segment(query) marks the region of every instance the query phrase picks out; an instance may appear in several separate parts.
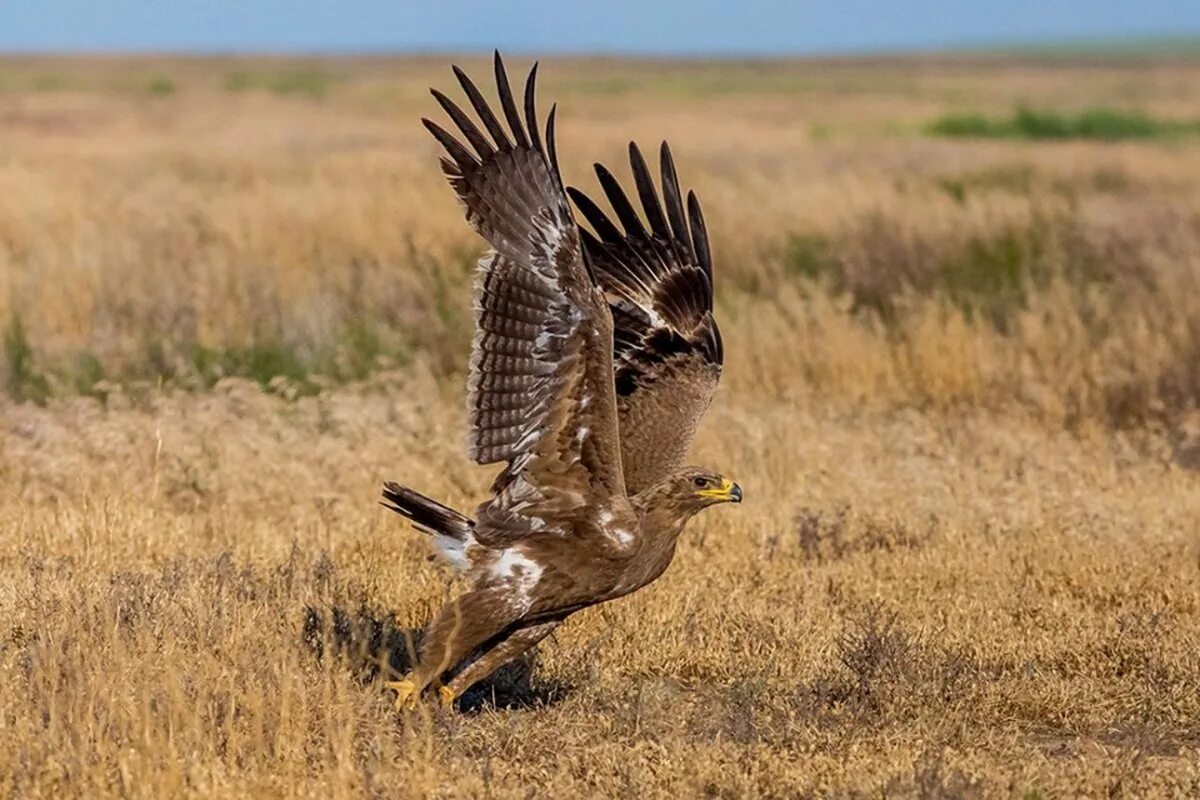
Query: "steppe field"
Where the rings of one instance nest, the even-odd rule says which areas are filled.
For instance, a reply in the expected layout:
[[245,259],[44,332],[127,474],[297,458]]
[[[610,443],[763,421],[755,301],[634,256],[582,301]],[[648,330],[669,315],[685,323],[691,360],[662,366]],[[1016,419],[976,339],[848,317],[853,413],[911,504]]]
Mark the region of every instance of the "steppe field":
[[[382,677],[408,662],[408,640],[453,590],[423,537],[376,503],[382,480],[395,479],[469,511],[484,497],[493,472],[466,461],[463,398],[473,267],[483,247],[463,222],[418,117],[441,113],[425,90],[433,83],[459,98],[446,56],[415,59],[0,59],[0,797],[470,797],[1194,797],[1200,795],[1200,193],[1200,60],[1161,56],[1025,56],[774,62],[543,60],[540,108],[559,102],[559,149],[566,181],[595,192],[594,160],[628,178],[625,143],[671,141],[682,179],[702,197],[715,252],[718,311],[727,348],[724,382],[696,443],[695,458],[739,480],[747,501],[706,512],[687,531],[669,573],[640,594],[577,614],[534,654],[464,697],[457,711],[395,712]],[[488,58],[459,60],[486,85]]]

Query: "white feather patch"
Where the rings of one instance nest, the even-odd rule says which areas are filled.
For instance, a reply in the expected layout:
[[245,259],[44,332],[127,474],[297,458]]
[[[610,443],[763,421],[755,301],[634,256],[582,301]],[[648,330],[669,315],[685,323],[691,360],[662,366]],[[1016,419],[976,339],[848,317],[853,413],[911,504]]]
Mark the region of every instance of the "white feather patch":
[[470,565],[470,561],[467,550],[476,544],[474,537],[470,536],[464,540],[442,534],[435,533],[433,543],[435,548],[442,557],[457,571],[466,571]]
[[532,602],[530,595],[539,583],[543,570],[542,565],[530,559],[518,546],[505,549],[489,569],[493,577],[509,585],[514,590],[510,600],[513,606],[526,609]]

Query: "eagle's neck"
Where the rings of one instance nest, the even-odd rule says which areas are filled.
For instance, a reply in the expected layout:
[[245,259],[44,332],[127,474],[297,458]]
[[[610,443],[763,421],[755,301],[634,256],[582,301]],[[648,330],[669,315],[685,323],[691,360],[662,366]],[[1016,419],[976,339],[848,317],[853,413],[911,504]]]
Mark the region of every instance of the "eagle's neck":
[[665,493],[657,492],[652,487],[631,498],[631,504],[638,517],[639,524],[642,559],[660,554],[669,562],[678,538],[692,514],[681,508]]
[[630,502],[637,516],[643,532],[649,529],[662,534],[669,534],[672,539],[677,538],[692,515],[688,510],[679,507],[668,492],[659,487],[650,487],[629,498]]

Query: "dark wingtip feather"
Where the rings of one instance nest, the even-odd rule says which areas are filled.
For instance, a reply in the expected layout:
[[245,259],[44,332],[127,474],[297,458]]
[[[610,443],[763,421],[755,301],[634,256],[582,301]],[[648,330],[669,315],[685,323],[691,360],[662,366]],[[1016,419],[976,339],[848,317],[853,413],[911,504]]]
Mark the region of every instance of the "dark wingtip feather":
[[547,119],[545,136],[547,149],[552,170],[559,186],[563,186],[556,150],[555,133],[557,104],[555,102],[552,106]]
[[476,166],[480,163],[477,158],[450,134],[434,122],[426,118],[422,118],[421,121],[423,125],[446,150],[452,162],[456,163],[459,169],[471,166]]
[[646,163],[635,141],[630,141],[629,146],[630,163],[639,197],[645,214],[652,230],[655,234],[664,239],[670,239],[670,231],[663,213],[658,194]]
[[459,129],[477,153],[480,158],[484,158],[495,152],[495,147],[482,133],[466,113],[437,88],[431,88],[430,93]]
[[516,142],[517,146],[523,148],[528,147],[529,142],[513,97],[511,87],[503,61],[497,49],[494,53],[494,73],[502,109]]
[[538,70],[538,62],[534,61],[526,80],[524,95],[524,102],[525,120],[533,147],[540,152],[544,152],[541,141],[539,127],[537,122],[535,101],[536,89],[536,81]]
[[477,114],[494,139],[497,147],[501,150],[508,150],[512,149],[512,144],[504,130],[476,85],[463,70],[454,65],[453,70],[455,75]]
[[601,240],[610,243],[618,243],[623,239],[623,235],[607,216],[586,194],[574,187],[568,187],[566,191],[583,216],[594,229]]
[[[668,143],[663,141],[660,148],[660,164],[663,198],[674,239],[681,243],[688,243],[688,231],[677,174],[672,155]],[[691,247],[689,242],[687,246],[690,252]]]
[[691,231],[692,246],[699,263],[711,281],[712,271],[712,265],[707,232],[701,208],[697,197],[693,191],[688,192],[688,209]]
[[603,164],[595,163],[594,168],[595,172],[607,197],[617,216],[625,230],[627,236],[642,238],[646,238],[646,231],[641,221],[620,184],[608,169]]

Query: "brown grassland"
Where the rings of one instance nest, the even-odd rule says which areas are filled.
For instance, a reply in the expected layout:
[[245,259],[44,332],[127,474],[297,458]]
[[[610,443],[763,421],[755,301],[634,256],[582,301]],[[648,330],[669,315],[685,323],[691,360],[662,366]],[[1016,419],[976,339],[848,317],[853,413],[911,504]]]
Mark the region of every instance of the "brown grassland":
[[749,63],[553,60],[542,64],[542,107],[560,101],[559,148],[568,182],[594,189],[589,162],[603,159],[625,176],[625,142],[671,140],[683,179],[701,194],[712,235],[727,356],[724,384],[697,441],[695,456],[740,480],[747,502],[700,516],[664,579],[630,598],[578,614],[535,654],[466,697],[458,713],[395,713],[378,674],[407,660],[404,631],[422,624],[449,592],[444,568],[428,561],[426,540],[375,504],[381,480],[391,477],[468,510],[483,497],[491,472],[465,462],[462,392],[477,241],[463,223],[417,117],[437,111],[424,88],[451,85],[447,59],[40,59],[0,60],[0,796],[11,797],[399,797],[1200,796],[1200,473],[1187,469],[1200,389],[1200,141],[1186,134],[1116,141],[933,138],[927,124],[946,113],[1133,108],[1155,119],[1185,121],[1200,107],[1200,62],[1184,60],[933,59]]

